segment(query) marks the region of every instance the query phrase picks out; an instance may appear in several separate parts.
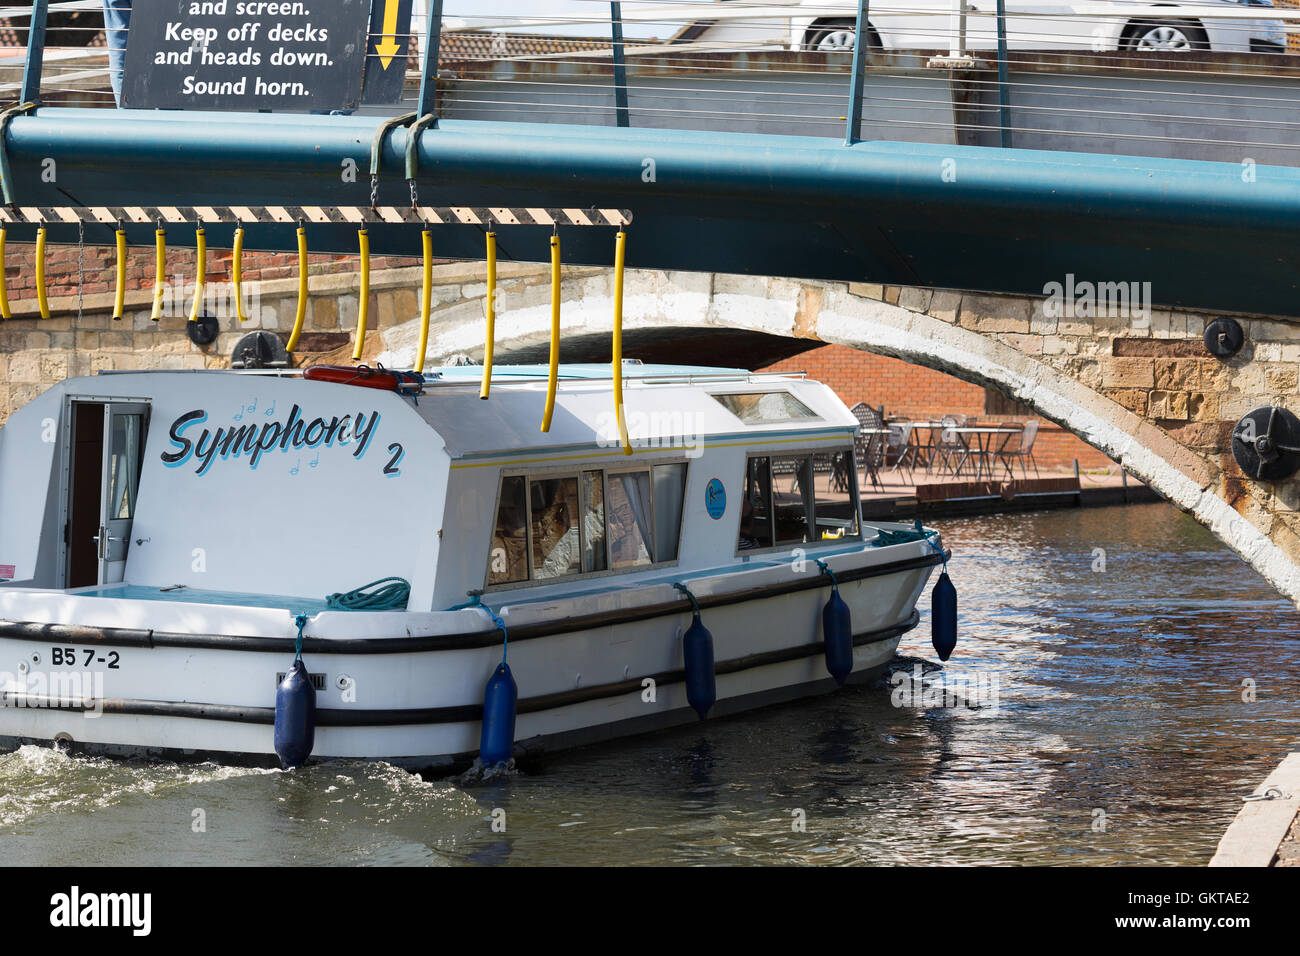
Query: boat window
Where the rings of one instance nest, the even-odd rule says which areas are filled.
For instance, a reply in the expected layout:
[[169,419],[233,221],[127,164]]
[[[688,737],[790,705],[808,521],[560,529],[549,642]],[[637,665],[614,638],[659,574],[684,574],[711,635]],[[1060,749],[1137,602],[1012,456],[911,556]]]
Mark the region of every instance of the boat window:
[[678,554],[679,540],[682,521],[682,511],[685,488],[686,466],[683,462],[653,466],[653,492],[655,523],[655,552],[658,561],[676,560]]
[[576,477],[530,480],[530,497],[533,577],[537,579],[554,578],[579,571],[581,554],[580,546],[578,484]]
[[688,464],[676,462],[617,470],[589,469],[567,475],[511,476],[503,477],[490,558],[488,586],[550,580],[574,574],[633,569],[678,559]]
[[586,572],[606,570],[608,566],[606,548],[604,484],[602,471],[589,471],[582,474],[583,492],[583,564],[582,571]]
[[653,510],[650,474],[648,469],[609,475],[609,528],[610,566],[614,569],[621,569],[654,563],[653,540]]
[[744,550],[771,547],[773,543],[771,500],[771,482],[770,459],[765,456],[748,459],[741,511],[738,550]]
[[109,519],[130,519],[134,517],[141,461],[141,434],[142,416],[138,414],[120,414],[112,414],[111,431],[108,515]]
[[525,493],[526,479],[522,476],[509,476],[502,479],[496,524],[490,556],[488,584],[517,583],[528,579],[527,528]]
[[813,526],[813,494],[811,464],[811,456],[775,456],[771,462],[774,513],[777,544],[806,542],[813,539],[810,530]]
[[859,534],[858,508],[853,505],[857,499],[856,470],[853,453],[849,449],[839,451],[818,453],[813,456],[813,478],[815,493],[816,537],[820,539],[855,537]]
[[714,398],[747,425],[772,424],[819,417],[810,408],[785,390],[772,392],[713,394]]
[[741,551],[859,536],[860,530],[855,463],[851,448],[832,451],[776,456],[757,456],[748,459],[737,549]]

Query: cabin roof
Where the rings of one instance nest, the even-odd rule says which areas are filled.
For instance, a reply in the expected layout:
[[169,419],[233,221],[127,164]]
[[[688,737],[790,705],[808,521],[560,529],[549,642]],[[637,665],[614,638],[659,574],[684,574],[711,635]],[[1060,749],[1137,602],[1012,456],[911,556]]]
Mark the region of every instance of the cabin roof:
[[[699,450],[713,444],[796,447],[804,435],[814,444],[849,440],[859,423],[829,388],[797,374],[752,373],[742,369],[671,365],[646,365],[630,362],[624,365],[623,413],[633,446],[639,451]],[[460,366],[426,369],[426,390],[416,402],[401,399],[442,438],[447,453],[454,459],[507,458],[565,448],[595,457],[617,453],[619,441],[609,364],[560,365],[556,407],[549,433],[540,431],[548,383],[548,368],[541,365],[495,366],[490,401],[479,400],[482,366]],[[114,376],[221,376],[225,379],[264,375],[283,383],[276,388],[333,388],[367,392],[349,384],[298,383],[291,372],[194,371],[120,371]]]
[[[855,418],[829,388],[798,376],[752,374],[744,370],[660,365],[627,365],[623,387],[624,417],[633,445],[639,449],[696,448],[717,440],[764,442],[783,436],[809,435],[848,438],[858,426]],[[522,451],[571,448],[617,449],[618,435],[609,365],[561,365],[555,412],[549,433],[540,430],[547,386],[546,366],[510,366],[494,368],[491,396],[487,402],[478,398],[482,367],[467,366],[430,370],[439,374],[442,385],[428,390],[415,409],[443,437],[449,454],[456,458],[508,456]],[[721,396],[746,396],[739,399],[745,419],[717,398]]]

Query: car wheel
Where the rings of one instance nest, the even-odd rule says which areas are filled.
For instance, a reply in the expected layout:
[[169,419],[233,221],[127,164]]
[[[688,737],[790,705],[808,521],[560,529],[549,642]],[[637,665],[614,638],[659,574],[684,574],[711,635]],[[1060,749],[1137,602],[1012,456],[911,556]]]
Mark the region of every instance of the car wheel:
[[1192,21],[1169,20],[1137,22],[1130,25],[1126,31],[1125,49],[1144,53],[1167,52],[1186,52],[1209,49],[1208,38],[1204,30]]
[[[830,21],[816,24],[805,34],[805,49],[817,52],[851,52],[854,48],[856,29],[856,21]],[[881,49],[880,41],[874,30],[868,26],[868,51],[877,51]]]

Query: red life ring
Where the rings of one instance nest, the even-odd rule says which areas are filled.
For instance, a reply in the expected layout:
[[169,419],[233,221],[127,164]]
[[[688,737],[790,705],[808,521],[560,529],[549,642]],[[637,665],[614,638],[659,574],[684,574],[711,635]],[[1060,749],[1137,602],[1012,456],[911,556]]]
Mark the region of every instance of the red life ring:
[[303,377],[307,380],[358,386],[405,393],[419,392],[424,380],[422,375],[412,372],[403,372],[386,369],[381,366],[375,369],[365,365],[355,367],[322,365],[304,369]]

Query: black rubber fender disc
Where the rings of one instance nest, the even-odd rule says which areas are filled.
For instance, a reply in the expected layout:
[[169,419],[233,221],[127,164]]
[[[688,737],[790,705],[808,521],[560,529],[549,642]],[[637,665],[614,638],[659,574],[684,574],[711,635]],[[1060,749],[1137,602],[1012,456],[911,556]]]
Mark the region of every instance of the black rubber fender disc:
[[204,313],[200,315],[194,320],[186,323],[186,332],[191,341],[196,345],[201,346],[209,345],[217,339],[219,332],[219,323],[215,316]]
[[1289,477],[1300,469],[1300,418],[1286,409],[1276,406],[1264,406],[1252,410],[1237,423],[1232,435],[1231,446],[1234,457],[1244,473],[1257,480],[1278,481]]
[[1231,318],[1221,317],[1213,320],[1206,326],[1204,334],[1204,344],[1209,352],[1219,358],[1229,358],[1237,354],[1245,343],[1245,333],[1239,322]]

